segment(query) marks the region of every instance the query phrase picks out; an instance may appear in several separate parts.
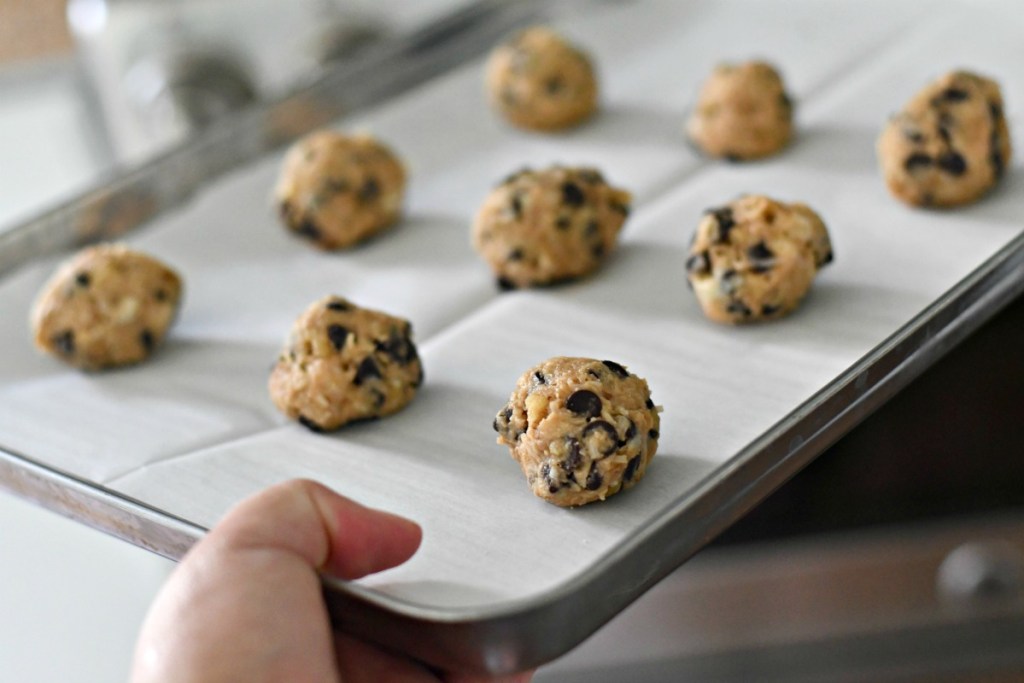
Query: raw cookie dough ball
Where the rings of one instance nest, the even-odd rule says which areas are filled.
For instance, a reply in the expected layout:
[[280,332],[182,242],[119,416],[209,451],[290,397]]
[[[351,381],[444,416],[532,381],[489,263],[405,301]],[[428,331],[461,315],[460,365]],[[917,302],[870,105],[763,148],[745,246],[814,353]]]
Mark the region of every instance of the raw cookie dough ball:
[[1003,174],[1011,156],[1011,145],[999,87],[994,81],[963,71],[949,73],[926,87],[912,98],[901,111],[888,122],[879,139],[878,152],[884,178],[892,194],[908,204],[923,206],[953,206],[973,202],[993,187]]
[[523,170],[505,179],[487,198],[476,216],[472,237],[475,248],[494,270],[503,289],[553,284],[582,276],[596,269],[615,247],[618,233],[629,213],[630,193],[610,186],[597,170],[586,168],[577,169],[557,166],[541,171]]
[[561,129],[578,124],[590,116],[597,109],[597,82],[591,62],[587,55],[569,43],[557,33],[546,27],[533,27],[520,32],[492,52],[486,68],[486,87],[492,106],[510,122],[519,127],[544,131]]
[[724,64],[717,66],[703,85],[686,127],[690,140],[708,155],[733,160],[750,160],[772,155],[784,147],[790,140],[792,133],[792,101],[786,93],[781,76],[771,65],[761,62],[750,62],[739,65]]
[[507,404],[498,414],[493,425],[498,434],[498,443],[508,445],[512,456],[520,465],[535,495],[559,506],[578,506],[605,498],[634,485],[642,478],[657,449],[660,422],[658,409],[651,399],[648,383],[617,363],[584,358],[555,357],[529,370],[519,380]]
[[289,229],[325,250],[347,248],[395,224],[401,210],[405,180],[404,168],[391,150],[369,135],[348,136],[326,130],[313,133],[296,142],[286,155],[275,193],[282,220]]
[[740,323],[778,318],[794,310],[809,289],[819,268],[832,261],[833,256],[829,235],[820,217],[808,207],[800,203],[784,204],[763,196],[749,195],[722,207],[708,211],[698,226],[686,265],[688,280],[706,316],[720,323]]
[[408,321],[376,311],[361,308],[340,297],[329,296],[311,305],[296,321],[269,379],[269,394],[280,411],[315,432],[333,430],[349,422],[380,417],[397,412],[412,400],[423,379],[422,366],[412,339],[412,328]]
[[88,370],[95,370],[138,363],[147,358],[160,343],[176,316],[182,293],[182,281],[176,273],[160,261],[120,244],[103,244],[84,249],[62,265],[42,290],[30,315],[36,346],[73,366]]

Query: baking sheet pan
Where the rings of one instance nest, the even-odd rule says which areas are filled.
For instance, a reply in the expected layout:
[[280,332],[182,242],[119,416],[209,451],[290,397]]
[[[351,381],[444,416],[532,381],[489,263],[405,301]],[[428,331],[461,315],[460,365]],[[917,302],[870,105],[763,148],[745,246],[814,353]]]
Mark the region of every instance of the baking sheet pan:
[[[105,526],[174,557],[240,497],[295,475],[315,478],[364,503],[411,516],[425,527],[424,546],[407,565],[327,592],[341,624],[446,668],[504,671],[545,662],[571,648],[694,552],[1022,288],[1024,190],[1016,162],[998,190],[973,207],[947,212],[909,210],[887,195],[876,169],[873,146],[882,121],[926,81],[953,67],[968,66],[998,78],[1004,88],[1012,132],[1024,84],[1008,66],[1023,58],[1018,19],[1009,2],[983,14],[956,2],[926,9],[907,3],[650,2],[577,4],[562,29],[596,56],[602,76],[603,110],[595,121],[564,135],[535,135],[508,129],[485,108],[479,60],[335,124],[346,130],[369,129],[400,152],[412,176],[405,220],[395,231],[350,252],[323,255],[279,228],[268,198],[281,159],[278,152],[247,163],[203,188],[191,203],[159,215],[127,241],[168,261],[185,276],[186,301],[174,333],[151,364],[101,375],[81,375],[33,352],[25,322],[32,298],[57,261],[53,256],[26,266],[1,282],[0,445],[8,453],[0,474],[40,499],[55,480],[80,512],[92,496],[113,513]],[[495,444],[491,422],[522,370],[554,354],[613,358],[647,379],[664,410],[659,453],[642,484],[599,505],[565,511],[532,498],[515,463]],[[268,370],[294,318],[309,302],[331,292],[412,319],[427,375],[420,396],[400,415],[326,435],[313,434],[277,415],[264,389]],[[471,217],[494,182],[523,165],[592,164],[637,197],[618,251],[597,276],[561,288],[500,294],[467,242]],[[822,214],[834,238],[837,261],[824,270],[800,311],[777,323],[735,329],[705,322],[684,283],[685,248],[703,209],[752,191],[809,204]],[[760,163],[731,165],[699,159],[682,141],[681,122],[698,85],[716,61],[764,55],[780,66],[797,103],[798,139],[783,155]]]

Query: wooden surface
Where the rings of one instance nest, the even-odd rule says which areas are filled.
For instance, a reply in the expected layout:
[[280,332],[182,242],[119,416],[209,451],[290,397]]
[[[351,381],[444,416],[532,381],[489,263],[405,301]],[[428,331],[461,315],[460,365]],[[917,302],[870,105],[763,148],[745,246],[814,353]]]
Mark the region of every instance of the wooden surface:
[[65,14],[66,0],[3,0],[0,4],[0,63],[19,62],[71,52],[72,45]]

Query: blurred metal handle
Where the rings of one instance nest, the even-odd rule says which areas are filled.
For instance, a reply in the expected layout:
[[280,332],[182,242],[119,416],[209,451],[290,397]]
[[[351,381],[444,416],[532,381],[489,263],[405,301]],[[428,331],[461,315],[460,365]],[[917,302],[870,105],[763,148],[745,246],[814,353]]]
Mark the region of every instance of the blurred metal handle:
[[516,2],[481,0],[411,33],[366,49],[363,53],[327,71],[279,100],[247,106],[228,120],[220,120],[197,132],[194,138],[140,166],[114,173],[90,190],[0,234],[0,277],[31,260],[78,245],[119,237],[157,215],[186,201],[193,193],[209,181],[343,115],[362,109],[398,94],[486,52],[508,31],[544,16],[548,4],[540,0]]

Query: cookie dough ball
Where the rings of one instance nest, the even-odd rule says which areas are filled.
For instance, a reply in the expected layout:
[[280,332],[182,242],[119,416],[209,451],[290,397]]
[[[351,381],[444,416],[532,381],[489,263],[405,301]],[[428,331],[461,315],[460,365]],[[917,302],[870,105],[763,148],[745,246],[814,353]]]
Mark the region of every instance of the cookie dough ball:
[[36,346],[71,365],[87,371],[134,364],[145,360],[162,341],[176,316],[182,294],[182,281],[174,271],[156,259],[120,244],[104,244],[84,249],[62,265],[43,288],[31,313],[31,323]]
[[520,32],[492,52],[486,68],[486,87],[492,106],[511,123],[522,128],[544,131],[552,131],[576,125],[591,116],[597,107],[597,83],[593,67],[588,56],[551,29],[544,27],[533,27]]
[[472,231],[473,245],[497,275],[499,287],[506,289],[552,284],[580,277],[597,269],[615,247],[618,234],[629,212],[630,193],[610,186],[597,170],[586,168],[575,169],[556,166],[542,171],[523,170],[505,179],[486,199],[476,217]]
[[724,64],[717,66],[703,85],[686,127],[689,139],[707,155],[736,161],[762,158],[778,152],[789,142],[792,134],[792,101],[786,93],[781,76],[771,65],[761,62],[749,62],[739,65]]
[[697,228],[686,265],[688,281],[707,317],[719,323],[740,323],[779,318],[794,310],[808,291],[819,268],[832,261],[833,256],[829,235],[820,217],[808,207],[799,203],[785,204],[763,196],[752,195],[743,197],[723,207],[708,211]]
[[493,425],[498,434],[498,443],[509,446],[512,457],[519,463],[535,495],[559,506],[577,506],[604,499],[623,489],[632,487],[642,478],[657,449],[660,421],[658,410],[651,398],[647,382],[613,361],[582,358],[556,357],[528,370],[519,380],[506,406],[498,413]]
[[286,155],[275,193],[282,221],[290,230],[307,239],[320,249],[331,250],[349,247],[378,233],[393,225],[400,214],[405,183],[405,173],[402,165],[393,152],[370,135],[348,136],[326,130],[313,133],[296,142]]
[[412,336],[412,328],[408,321],[377,311],[361,308],[338,296],[329,296],[311,305],[296,321],[269,379],[269,394],[280,411],[313,431],[334,430],[350,422],[381,417],[397,412],[412,400],[423,379],[423,370]]
[[951,72],[927,86],[907,103],[903,110],[892,118],[883,130],[878,143],[878,154],[885,182],[893,195],[910,205],[945,207],[973,202],[993,187],[1003,174],[1011,156],[1011,145],[999,87],[994,81],[966,72]]

